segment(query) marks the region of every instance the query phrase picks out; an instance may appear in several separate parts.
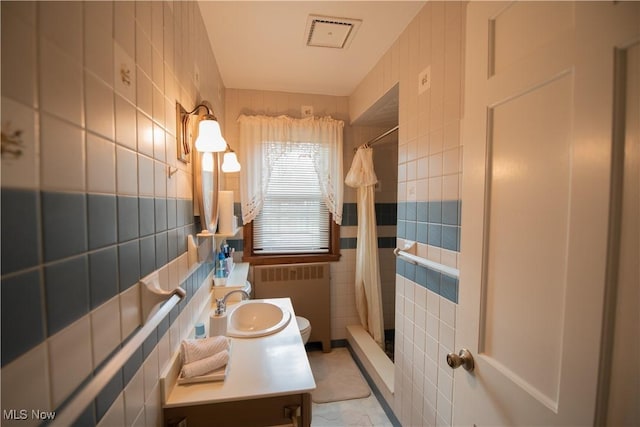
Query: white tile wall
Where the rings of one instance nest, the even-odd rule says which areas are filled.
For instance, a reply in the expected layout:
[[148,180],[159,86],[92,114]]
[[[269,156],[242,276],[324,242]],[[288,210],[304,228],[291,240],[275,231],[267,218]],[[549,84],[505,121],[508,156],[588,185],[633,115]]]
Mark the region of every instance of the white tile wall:
[[85,68],[93,73],[109,85],[113,85],[113,41],[112,34],[113,8],[111,4],[104,2],[91,2],[84,5],[85,26],[84,49],[84,54]]
[[157,346],[148,356],[144,363],[144,394],[145,400],[150,399],[153,395],[154,389],[157,385],[159,380],[159,351]]
[[[8,122],[22,131],[23,155],[14,161],[2,160],[2,186],[7,187],[96,193],[186,198],[192,198],[191,165],[176,161],[175,104],[178,100],[189,110],[199,98],[212,102],[217,116],[224,120],[224,93],[217,90],[222,84],[208,40],[202,36],[204,31],[197,4],[192,2],[2,2],[2,98],[3,132]],[[2,368],[2,385],[4,406],[53,409],[127,336],[140,324],[138,288],[134,286],[101,306]],[[99,425],[162,425],[158,375],[168,361],[171,349],[167,333],[127,387],[101,421]],[[204,299],[202,293],[184,310],[173,334],[174,344],[188,332]],[[186,254],[159,269],[167,287],[175,287],[186,273]],[[197,92],[193,80],[196,51],[198,56],[202,92]],[[167,164],[181,169],[171,179],[167,175]]]
[[87,160],[87,191],[94,193],[101,193],[114,194],[116,191],[116,170],[115,145],[112,141],[90,133],[86,134]]
[[[37,59],[35,22],[36,18],[35,9],[32,4],[16,3],[6,4],[2,17],[2,27],[6,33],[12,35],[12,42],[2,47],[2,62],[15,64],[15,67],[3,67],[2,74],[2,94],[22,103],[28,106],[33,106],[36,102],[36,63]],[[3,107],[3,117],[5,111]]]
[[137,373],[133,377],[127,386],[124,391],[125,415],[125,421],[126,425],[132,425],[143,411],[144,403],[144,369],[139,369]]
[[82,87],[83,75],[81,63],[48,39],[40,38],[40,67],[47,72],[39,73],[40,109],[68,121],[80,127],[84,124],[82,107]]
[[87,71],[85,74],[85,107],[86,129],[111,140],[114,140],[114,100],[112,88],[96,77]]
[[137,146],[139,152],[153,158],[154,154],[153,125],[151,119],[142,113],[138,112],[137,117]]
[[41,114],[40,145],[41,188],[48,190],[62,190],[85,191],[85,134],[81,128],[47,114]]
[[91,341],[91,325],[89,316],[84,316],[49,339],[49,358],[51,373],[51,396],[53,407],[58,407],[70,394],[91,372],[93,367]]
[[166,163],[159,161],[154,161],[154,192],[156,197],[167,197],[167,167]]
[[[400,37],[350,97],[351,116],[354,120],[395,84],[394,80],[384,82],[379,79],[380,74],[395,67],[400,84],[399,116],[400,120],[398,159],[398,201],[428,201],[459,200],[462,165],[459,130],[462,104],[463,46],[463,30],[465,7],[463,2],[428,2]],[[396,355],[394,411],[403,425],[450,425],[452,412],[452,378],[448,367],[443,366],[445,353],[455,345],[455,304],[399,276],[396,280]],[[459,253],[419,243],[417,255],[454,267],[458,265]],[[431,89],[419,94],[415,82],[419,73],[427,66],[431,66],[432,80]]]
[[121,334],[123,338],[129,337],[129,335],[142,323],[140,307],[140,291],[138,283],[133,286],[119,295],[120,309]]
[[93,366],[99,366],[106,358],[122,341],[122,332],[121,330],[119,297],[116,296],[93,311],[90,316],[91,322],[91,336],[92,344]]
[[153,197],[155,193],[154,192],[155,177],[154,172],[154,163],[153,159],[142,154],[138,154],[138,184],[139,196]]
[[126,425],[125,420],[125,414],[124,397],[122,393],[117,398],[101,420],[98,424],[98,427],[103,427],[122,426]]
[[134,106],[124,98],[116,94],[115,99],[115,130],[116,142],[126,147],[135,150],[137,147],[136,134],[136,110]]
[[116,150],[116,162],[117,184],[117,193],[123,195],[138,195],[138,179],[137,156],[136,152],[117,145]]
[[[3,393],[2,399],[3,408],[30,408],[46,410],[52,410],[50,395],[50,380],[48,358],[48,345],[44,343],[35,347],[9,365],[2,369],[1,381],[3,390],[11,389],[11,393]],[[38,425],[37,420],[29,419],[23,421],[19,421],[19,425],[32,426]],[[29,402],[29,406],[25,406],[25,402]]]

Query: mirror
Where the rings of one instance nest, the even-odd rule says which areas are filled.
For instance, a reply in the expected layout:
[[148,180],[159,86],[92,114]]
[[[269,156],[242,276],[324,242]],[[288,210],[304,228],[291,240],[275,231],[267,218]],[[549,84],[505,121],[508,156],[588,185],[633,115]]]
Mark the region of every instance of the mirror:
[[220,182],[220,154],[207,152],[201,153],[194,150],[193,154],[196,159],[193,163],[194,167],[195,194],[199,208],[202,232],[215,233],[218,221],[218,193],[221,187]]
[[[226,152],[227,144],[221,134],[219,124],[208,101],[202,100],[193,110],[188,112],[176,101],[177,154],[178,160],[188,163],[191,154],[194,192],[194,215],[200,215],[201,229],[204,234],[215,233],[218,221],[218,193],[221,188],[220,177],[221,171],[220,160],[222,153]],[[199,146],[198,150],[192,149]],[[200,136],[199,132],[204,132]]]

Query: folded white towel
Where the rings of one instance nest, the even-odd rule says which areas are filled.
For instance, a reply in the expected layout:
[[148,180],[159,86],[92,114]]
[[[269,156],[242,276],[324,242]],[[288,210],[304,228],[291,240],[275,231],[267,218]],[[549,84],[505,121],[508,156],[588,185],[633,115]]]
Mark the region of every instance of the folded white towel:
[[188,364],[183,365],[182,370],[182,376],[185,378],[191,378],[209,373],[226,365],[229,358],[229,354],[227,350],[220,351],[212,356],[204,358]]
[[227,338],[223,336],[215,336],[202,339],[191,339],[183,340],[181,344],[181,353],[183,364],[189,364],[213,355],[229,348],[229,342]]

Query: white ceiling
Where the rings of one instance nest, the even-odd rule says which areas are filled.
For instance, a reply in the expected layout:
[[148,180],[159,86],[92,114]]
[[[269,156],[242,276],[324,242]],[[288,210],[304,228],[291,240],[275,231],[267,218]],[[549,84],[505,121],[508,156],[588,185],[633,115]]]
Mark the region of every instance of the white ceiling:
[[[199,5],[225,87],[229,88],[265,90],[345,96],[349,96],[397,38],[423,5],[425,1],[199,1]],[[307,19],[310,14],[363,20],[354,38],[346,49],[306,47],[305,32]]]

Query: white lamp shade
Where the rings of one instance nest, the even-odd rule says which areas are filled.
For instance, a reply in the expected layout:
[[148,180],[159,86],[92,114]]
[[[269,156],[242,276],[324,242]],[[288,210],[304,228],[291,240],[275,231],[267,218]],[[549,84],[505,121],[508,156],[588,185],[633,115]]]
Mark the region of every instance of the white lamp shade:
[[233,172],[237,172],[241,170],[241,166],[239,163],[235,152],[228,152],[224,154],[223,164],[221,168],[223,172],[228,173]]
[[227,143],[222,136],[219,124],[216,120],[205,120],[207,119],[199,121],[199,129],[198,136],[195,142],[195,148],[200,152],[221,152],[226,150]]
[[202,171],[207,172],[213,172],[214,168],[213,154],[210,152],[204,152],[202,156]]

